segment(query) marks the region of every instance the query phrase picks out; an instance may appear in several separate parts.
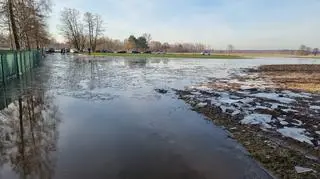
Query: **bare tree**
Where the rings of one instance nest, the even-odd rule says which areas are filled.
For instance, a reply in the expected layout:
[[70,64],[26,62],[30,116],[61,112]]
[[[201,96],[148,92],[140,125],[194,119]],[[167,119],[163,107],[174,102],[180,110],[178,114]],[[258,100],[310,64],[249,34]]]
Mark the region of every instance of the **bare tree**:
[[94,28],[95,24],[94,15],[92,13],[88,12],[87,11],[84,15],[84,20],[85,22],[88,35],[89,44],[89,48],[92,50],[93,43],[94,33]]
[[1,22],[4,31],[8,32],[8,36],[13,39],[14,43],[16,49],[27,48],[39,48],[48,38],[48,33],[46,25],[46,19],[48,14],[51,10],[51,4],[49,0],[4,0],[0,2],[0,13],[2,21]]
[[71,42],[71,43],[77,50],[82,51],[85,47],[86,38],[85,35],[84,30],[84,26],[82,22],[80,20],[81,15],[79,11],[75,9],[65,8],[61,13],[61,24],[62,22],[60,29],[65,38]]
[[96,15],[91,14],[93,13],[87,12],[84,15],[84,21],[86,25],[86,27],[89,43],[89,48],[93,50],[94,51],[96,50],[97,42],[98,38],[102,35],[103,29],[103,25],[102,27],[103,22],[101,16],[96,14]]
[[234,48],[235,47],[231,44],[230,43],[227,47],[227,52],[229,55],[233,52]]
[[148,43],[150,43],[152,39],[151,34],[147,33],[145,33],[141,36],[144,37],[146,40],[148,45],[151,45]]
[[153,51],[157,51],[161,50],[162,46],[161,42],[157,41],[151,41],[149,45],[150,49]]
[[305,55],[309,55],[312,51],[312,48],[310,47],[306,47],[305,51]]
[[301,45],[298,51],[299,56],[300,55],[304,55],[307,47],[305,45]]
[[170,49],[170,47],[169,43],[166,42],[162,44],[162,48],[165,52],[169,51],[167,50]]
[[14,5],[13,0],[8,0],[8,4],[9,14],[8,12],[9,21],[11,22],[10,26],[11,24],[12,33],[14,38],[15,46],[17,50],[20,50],[20,46],[18,32],[14,10]]

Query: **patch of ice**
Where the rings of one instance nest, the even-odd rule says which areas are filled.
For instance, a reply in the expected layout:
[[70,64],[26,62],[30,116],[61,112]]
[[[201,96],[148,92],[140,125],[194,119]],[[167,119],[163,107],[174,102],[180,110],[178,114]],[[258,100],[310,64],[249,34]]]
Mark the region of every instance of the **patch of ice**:
[[292,109],[281,109],[282,111],[287,112],[299,112],[299,111]]
[[195,98],[195,95],[186,95],[183,97],[191,98]]
[[314,144],[310,141],[314,138],[309,137],[305,135],[306,131],[305,129],[301,128],[287,127],[283,127],[285,128],[278,129],[276,130],[284,136],[287,137],[289,137],[296,140],[301,142],[305,142],[312,145]]
[[240,101],[238,100],[236,100],[225,97],[221,97],[223,98],[217,99],[222,103],[231,104],[235,103]]
[[295,98],[313,98],[309,95],[311,94],[305,93],[295,93],[291,91],[287,90],[281,92],[284,93],[289,97],[292,98],[292,97]]
[[232,95],[231,97],[228,93],[223,93],[219,94],[222,95],[217,99],[220,103],[231,104],[239,102],[239,100],[233,99],[231,99]]
[[247,98],[249,97],[245,98],[238,101],[242,101],[240,102],[247,104],[245,103],[250,103],[254,101],[254,99],[252,98]]
[[281,118],[277,118],[280,122],[280,124],[284,125],[288,125],[289,124],[286,120],[285,122],[285,119]]
[[295,102],[295,100],[290,98],[282,97],[281,98],[278,94],[274,93],[258,93],[250,95],[256,97],[260,98],[264,98],[277,101],[284,103],[288,103],[286,104],[290,103]]
[[88,89],[89,87],[88,82],[89,84],[89,80],[82,80],[79,82],[79,86],[84,89]]
[[298,123],[292,123],[293,125],[300,126],[303,124],[302,121],[296,119],[292,119]]
[[289,123],[285,121],[280,121],[280,124],[283,125],[288,125]]
[[212,90],[212,89],[206,86],[195,86],[191,87],[191,88],[204,91],[209,92],[213,91]]
[[262,106],[257,106],[254,108],[265,109],[270,109],[268,107]]
[[196,95],[201,95],[201,93],[197,91],[193,91],[192,93],[191,91],[191,94]]
[[197,108],[201,108],[207,106],[207,103],[206,103],[201,102],[196,105]]
[[227,112],[225,111],[229,108],[228,107],[221,105],[220,107],[222,111],[223,112]]
[[272,122],[272,115],[264,114],[259,114],[255,113],[253,114],[252,114],[245,116],[243,120],[240,121],[242,125],[243,124],[256,124],[260,125],[265,128],[271,128],[271,127],[268,123]]
[[316,110],[320,110],[320,106],[317,106],[313,105],[309,107],[311,108],[310,109]]
[[276,103],[269,103],[273,106],[270,107],[273,109],[277,109],[279,106],[280,105],[282,104]]
[[230,115],[234,116],[240,114],[242,112],[240,110],[236,110]]
[[315,131],[316,134],[320,135],[320,131]]
[[256,87],[251,86],[243,85],[239,88],[242,90],[247,90],[255,88]]
[[307,168],[299,166],[295,166],[295,169],[297,173],[303,173],[310,172],[314,172],[314,170],[310,168]]

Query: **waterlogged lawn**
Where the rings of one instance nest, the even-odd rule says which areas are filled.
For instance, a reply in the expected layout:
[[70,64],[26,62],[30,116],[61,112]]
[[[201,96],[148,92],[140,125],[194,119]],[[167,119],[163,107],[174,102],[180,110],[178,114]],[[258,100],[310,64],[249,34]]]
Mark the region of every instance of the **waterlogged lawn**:
[[248,57],[241,56],[237,55],[223,55],[219,54],[219,55],[214,54],[210,55],[192,54],[186,53],[177,53],[159,54],[140,54],[122,53],[93,53],[90,55],[95,56],[111,56],[130,57],[139,57],[148,58],[152,57],[167,58],[197,58],[216,59],[247,59]]

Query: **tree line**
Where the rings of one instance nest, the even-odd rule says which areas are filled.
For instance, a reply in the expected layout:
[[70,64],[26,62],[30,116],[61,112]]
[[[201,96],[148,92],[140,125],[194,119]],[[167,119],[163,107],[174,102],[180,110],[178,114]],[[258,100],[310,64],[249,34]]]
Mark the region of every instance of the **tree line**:
[[44,46],[49,43],[49,34],[47,25],[46,21],[51,10],[51,4],[50,0],[0,0],[0,27],[2,31],[2,37],[8,40],[10,44],[11,49],[18,49],[16,50],[25,49],[40,48]]
[[308,55],[313,54],[315,56],[319,53],[319,49],[317,48],[313,48],[312,50],[312,48],[305,45],[301,45],[298,51],[297,50],[297,55]]
[[122,41],[118,39],[114,39],[107,37],[103,37],[103,36],[97,39],[96,50],[99,51],[105,50],[116,51],[123,51],[121,50],[130,51],[139,51],[144,52],[142,51],[164,52],[175,52],[182,53],[201,52],[205,50],[209,50],[210,48],[211,47],[200,43],[173,43],[171,44],[167,42],[153,41],[151,35],[147,33],[145,33],[138,37],[133,36],[135,35],[131,35],[127,38]]

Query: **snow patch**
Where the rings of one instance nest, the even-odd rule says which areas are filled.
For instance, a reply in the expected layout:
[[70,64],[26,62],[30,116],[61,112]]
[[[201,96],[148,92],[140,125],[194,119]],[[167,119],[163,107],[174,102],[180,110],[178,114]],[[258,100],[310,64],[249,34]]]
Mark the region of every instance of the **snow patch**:
[[230,115],[235,116],[241,113],[241,111],[240,110],[236,110]]
[[271,109],[276,109],[282,104],[276,103],[270,103],[271,105]]
[[305,129],[301,128],[287,127],[283,127],[285,128],[278,129],[276,130],[284,136],[287,137],[289,137],[296,140],[301,142],[305,142],[312,145],[314,144],[310,141],[314,138],[309,137],[305,135],[306,131]]
[[295,102],[295,100],[290,98],[282,97],[281,98],[278,94],[274,93],[258,93],[250,95],[256,97],[260,98],[264,98],[272,100],[277,101],[284,103],[288,103],[286,104],[290,103]]
[[295,119],[293,120],[297,122],[298,123],[292,123],[293,125],[300,126],[303,124],[302,121]]
[[311,98],[311,95],[307,93],[295,93],[291,91],[285,90],[286,91],[281,91],[286,95],[291,98]]
[[251,114],[244,117],[244,119],[239,122],[242,124],[256,124],[260,125],[265,128],[271,128],[271,127],[268,123],[272,122],[272,115],[265,114],[261,114],[253,113],[255,114]]
[[207,103],[206,103],[201,102],[196,105],[197,108],[201,108],[207,106]]
[[314,170],[310,168],[307,168],[299,166],[295,166],[295,169],[297,173],[303,173],[310,172],[314,172]]
[[310,106],[310,109],[316,110],[320,110],[320,106],[318,106],[312,105],[314,106]]

